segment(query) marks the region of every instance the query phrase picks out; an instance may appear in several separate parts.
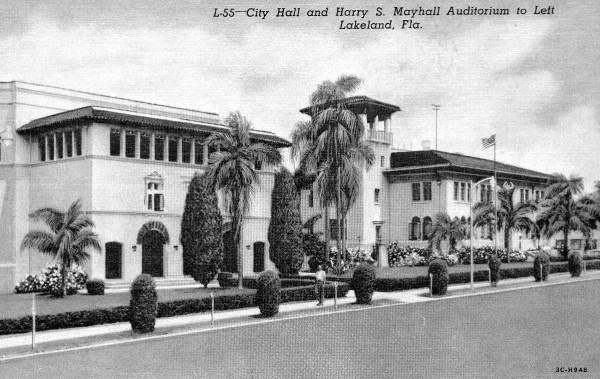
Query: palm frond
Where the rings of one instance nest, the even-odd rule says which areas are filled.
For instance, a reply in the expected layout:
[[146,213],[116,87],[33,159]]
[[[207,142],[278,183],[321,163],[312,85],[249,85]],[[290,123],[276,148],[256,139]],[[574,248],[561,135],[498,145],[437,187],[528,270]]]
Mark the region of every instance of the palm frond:
[[39,251],[43,253],[55,256],[57,252],[57,247],[54,240],[55,236],[47,231],[34,230],[27,233],[24,237],[21,243],[20,250],[29,249],[34,249]]

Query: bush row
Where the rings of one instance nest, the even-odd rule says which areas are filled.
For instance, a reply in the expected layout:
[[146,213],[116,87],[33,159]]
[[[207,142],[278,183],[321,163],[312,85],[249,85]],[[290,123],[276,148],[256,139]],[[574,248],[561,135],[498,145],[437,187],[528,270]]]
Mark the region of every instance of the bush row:
[[[297,276],[291,277],[294,275],[286,275],[289,277],[280,274],[281,280],[281,287],[285,288],[303,286],[314,284],[314,278],[302,278]],[[237,287],[238,283],[238,279],[233,277],[231,273],[220,273],[217,277],[220,287],[224,288],[233,287]],[[257,289],[258,285],[257,278],[243,278],[243,287],[251,289]]]
[[[36,316],[36,330],[41,331],[46,330],[90,326],[108,323],[125,322],[130,321],[130,306],[121,306],[111,308],[69,312],[50,315]],[[210,311],[211,307],[210,297],[180,300],[158,303],[158,317],[168,317]],[[246,294],[215,296],[215,310],[229,310],[255,306],[253,293]],[[26,316],[21,318],[0,320],[0,335],[31,332],[32,316]],[[294,288],[285,288],[281,290],[281,302],[315,300],[314,285]],[[348,284],[341,283],[338,287],[338,297],[345,297],[350,288]],[[325,297],[330,298],[334,297],[334,289],[332,284],[328,283],[325,287]]]
[[[387,292],[429,287],[429,280],[428,276],[415,276],[417,277],[397,278],[377,278],[375,282],[375,291],[383,292]],[[510,279],[528,277],[533,276],[533,265],[526,267],[500,268],[500,278],[505,279]],[[449,284],[462,284],[470,282],[470,272],[449,273]],[[550,273],[568,272],[568,264],[566,263],[552,263],[550,266]],[[474,281],[488,281],[489,277],[488,270],[480,270],[474,272]],[[588,270],[596,270],[600,269],[600,260],[596,260],[585,263]],[[350,282],[352,278],[338,278],[328,277],[328,279],[346,282]]]
[[[61,289],[62,277],[59,265],[50,265],[45,268],[41,274],[30,274],[15,287],[15,293],[46,292],[55,295],[61,295]],[[77,293],[79,289],[83,288],[87,280],[87,275],[81,268],[77,267],[67,271],[66,285],[67,295],[72,295]]]

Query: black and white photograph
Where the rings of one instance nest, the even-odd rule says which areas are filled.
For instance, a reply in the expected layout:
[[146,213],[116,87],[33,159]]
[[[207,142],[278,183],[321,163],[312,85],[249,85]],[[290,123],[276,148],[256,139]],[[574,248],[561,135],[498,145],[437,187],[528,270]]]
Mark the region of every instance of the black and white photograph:
[[0,378],[600,378],[600,163],[600,4],[591,0],[409,0],[403,1],[131,0],[0,0]]

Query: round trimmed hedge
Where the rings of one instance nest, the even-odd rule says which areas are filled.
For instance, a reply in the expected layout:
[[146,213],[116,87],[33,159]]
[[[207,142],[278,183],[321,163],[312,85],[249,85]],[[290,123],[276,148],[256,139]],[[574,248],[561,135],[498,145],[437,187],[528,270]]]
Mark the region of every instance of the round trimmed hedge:
[[105,288],[105,284],[103,280],[99,279],[91,279],[86,282],[86,287],[88,295],[104,295]]
[[376,270],[371,264],[365,263],[361,263],[354,271],[351,283],[351,285],[355,293],[357,304],[370,304],[374,290],[376,275]]
[[444,259],[437,258],[429,264],[428,274],[432,276],[432,295],[445,295],[447,291],[447,288],[449,280],[448,268],[447,263]]
[[534,258],[533,267],[533,272],[535,281],[546,281],[549,274],[550,260],[550,256],[545,252],[541,252]]
[[568,265],[570,274],[574,277],[578,277],[581,275],[583,267],[582,266],[583,261],[580,253],[578,252],[572,252],[569,256],[568,261]]
[[501,261],[496,254],[491,254],[489,257],[488,265],[490,270],[490,277],[492,285],[492,286],[496,286],[497,283],[500,279],[500,271]]
[[281,282],[279,276],[276,272],[270,270],[261,273],[257,281],[257,291],[255,297],[255,302],[258,306],[261,314],[266,317],[271,317],[278,313],[279,307],[281,300]]
[[133,331],[139,333],[146,333],[154,331],[157,314],[157,293],[154,279],[149,274],[141,274],[134,279],[130,291],[131,295],[130,306],[130,321]]

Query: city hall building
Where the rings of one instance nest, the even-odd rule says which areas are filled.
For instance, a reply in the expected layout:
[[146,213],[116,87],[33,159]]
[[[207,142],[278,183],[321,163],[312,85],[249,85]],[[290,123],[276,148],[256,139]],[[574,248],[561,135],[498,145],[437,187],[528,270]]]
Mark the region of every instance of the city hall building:
[[[126,284],[142,272],[150,274],[167,283],[192,283],[191,277],[184,276],[180,241],[180,224],[189,183],[196,172],[205,172],[211,150],[204,142],[211,133],[228,131],[217,114],[154,104],[48,86],[13,81],[0,83],[0,226],[0,294],[12,291],[15,284],[31,272],[39,272],[52,258],[35,251],[20,250],[20,244],[26,232],[44,227],[28,215],[35,210],[44,207],[66,208],[77,199],[81,200],[83,209],[93,219],[103,250],[92,254],[86,269],[90,277],[106,279],[109,285]],[[274,181],[275,168],[257,163],[260,182],[255,191],[251,208],[245,220],[242,237],[244,273],[249,274],[273,267],[268,258],[267,232],[270,218],[270,198]],[[253,130],[250,137],[280,149],[288,147],[289,142],[269,132]],[[227,270],[236,271],[235,250],[226,231],[224,238]],[[221,204],[226,230],[228,218]]]

